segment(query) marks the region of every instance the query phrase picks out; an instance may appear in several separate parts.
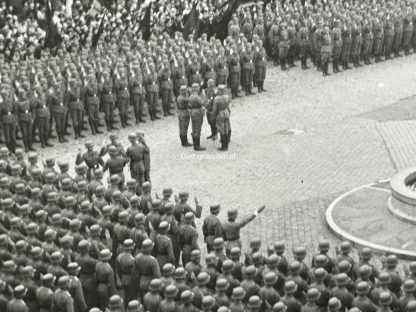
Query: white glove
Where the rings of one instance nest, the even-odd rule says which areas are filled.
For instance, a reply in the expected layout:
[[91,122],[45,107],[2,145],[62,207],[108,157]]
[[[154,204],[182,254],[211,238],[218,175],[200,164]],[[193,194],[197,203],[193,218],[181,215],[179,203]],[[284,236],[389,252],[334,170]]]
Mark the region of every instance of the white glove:
[[256,208],[256,211],[255,209],[253,213],[256,218],[258,215],[258,211]]

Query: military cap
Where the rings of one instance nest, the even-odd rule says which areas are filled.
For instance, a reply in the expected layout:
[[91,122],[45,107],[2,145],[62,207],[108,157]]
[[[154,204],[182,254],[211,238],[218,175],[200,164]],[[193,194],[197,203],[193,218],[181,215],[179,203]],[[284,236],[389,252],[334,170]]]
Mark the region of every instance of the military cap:
[[58,161],[58,167],[61,169],[65,169],[69,168],[69,163],[67,162],[62,162]]
[[9,272],[11,272],[15,270],[16,269],[16,265],[14,261],[12,260],[8,260],[3,263],[3,267],[2,267],[4,271]]
[[121,179],[119,175],[114,174],[114,176],[113,174],[110,178],[110,183],[113,184],[117,184],[119,183]]
[[125,239],[123,243],[123,248],[126,249],[133,249],[134,247],[134,243],[132,239]]
[[253,309],[259,309],[261,305],[261,300],[258,296],[254,295],[249,298],[247,305],[248,308]]
[[409,271],[412,273],[416,273],[416,261],[414,261],[410,263],[409,266]]
[[347,253],[351,251],[351,243],[347,241],[343,241],[345,242],[342,242],[340,247],[342,253]]
[[[15,156],[19,157],[23,156],[24,153],[22,149],[20,148],[19,148],[15,150]],[[22,94],[23,94],[25,93],[22,89]]]
[[2,208],[5,209],[11,209],[13,207],[14,203],[12,199],[13,198],[6,198],[1,201],[2,205]]
[[280,301],[276,303],[275,303],[273,307],[272,306],[272,311],[275,312],[285,312],[287,310],[287,306],[282,302]]
[[370,266],[368,265],[362,265],[359,269],[359,273],[360,277],[369,277],[371,274],[372,270]]
[[193,293],[189,290],[184,290],[181,294],[181,302],[185,304],[187,303],[191,303],[193,298]]
[[100,308],[94,307],[90,309],[89,312],[103,312],[99,309]]
[[170,263],[167,263],[163,265],[162,270],[162,274],[165,275],[172,274],[174,270],[174,266]]
[[115,295],[111,296],[108,302],[109,308],[115,308],[119,307],[122,302],[122,300],[120,296],[118,295]]
[[22,285],[20,285],[16,286],[13,290],[13,294],[16,296],[21,296],[26,292],[26,288]]
[[351,269],[351,263],[346,260],[342,260],[339,264],[339,271],[342,273],[349,273]]
[[3,187],[8,185],[10,179],[6,176],[4,178],[3,176],[0,180],[0,185],[3,186]]
[[152,201],[152,208],[160,208],[162,203],[161,202],[159,199],[156,199]]
[[55,178],[55,174],[52,172],[48,172],[45,176],[45,178],[46,182],[50,182],[49,183],[53,182]]
[[327,252],[330,248],[330,246],[329,241],[325,239],[326,240],[323,240],[319,241],[318,247],[320,251],[325,252]]
[[142,185],[142,190],[143,192],[147,192],[151,190],[151,183],[146,181],[146,183],[145,181]]
[[19,217],[13,217],[10,221],[10,226],[18,226],[21,220]]
[[116,147],[114,146],[110,146],[108,150],[108,153],[111,155],[116,155],[118,151]]
[[55,163],[55,158],[51,157],[49,159],[48,157],[45,161],[47,166],[53,166]]
[[318,267],[322,267],[326,265],[328,261],[328,259],[325,255],[321,254],[320,254],[316,256],[315,261],[315,265]]
[[215,305],[215,299],[211,296],[207,295],[209,296],[204,296],[202,299],[202,308],[206,310],[212,309]]
[[165,289],[164,293],[166,298],[175,298],[178,293],[178,290],[176,286],[172,284],[170,285],[168,285]]
[[111,214],[112,212],[112,207],[108,205],[107,205],[103,207],[102,210],[102,214],[105,216],[107,216]]
[[18,251],[24,250],[27,246],[26,242],[23,240],[19,240],[16,244],[15,246]]
[[299,258],[304,257],[306,257],[306,248],[302,246],[298,247],[294,250],[294,252],[295,256]]
[[31,234],[36,233],[37,229],[37,227],[38,227],[36,223],[32,222],[28,224],[26,228],[26,232],[29,234]]
[[216,285],[216,289],[220,291],[224,291],[228,289],[229,284],[227,280],[223,278],[219,278],[218,280],[217,278]]
[[127,306],[127,312],[138,312],[140,308],[140,304],[138,300],[133,300],[129,302]]
[[274,245],[274,251],[278,254],[283,254],[285,250],[285,243],[280,241],[279,242],[275,242]]
[[149,285],[149,290],[152,291],[160,291],[162,289],[163,285],[162,281],[159,279],[152,279]]
[[[94,171],[94,177],[101,177],[103,173],[102,169],[100,168],[96,168]],[[99,185],[98,187],[97,185],[97,189],[99,187],[103,187],[103,191],[104,189],[105,188],[101,185]]]
[[347,274],[343,273],[339,273],[341,274],[337,274],[335,278],[337,286],[345,286],[348,282],[348,278]]
[[38,155],[37,153],[33,152],[29,152],[28,156],[28,160],[31,161],[33,161],[37,159]]
[[159,230],[160,232],[164,232],[169,230],[169,223],[165,221],[162,221],[159,225]]
[[[268,266],[271,267],[276,267],[278,265],[280,258],[275,254],[273,254],[268,257]],[[260,254],[259,252],[258,254]]]
[[320,296],[320,293],[318,289],[316,288],[310,288],[307,293],[307,300],[310,302],[314,302],[318,300]]
[[93,147],[94,145],[92,141],[87,141],[85,144],[85,146],[87,149]]
[[111,251],[108,249],[104,249],[100,251],[99,260],[102,261],[106,261],[110,260],[110,259],[112,255]]
[[[34,170],[33,168],[31,175],[33,176],[31,177],[36,177],[40,176],[42,172],[41,171],[39,168],[35,168]],[[46,180],[46,177],[45,178]]]
[[7,234],[1,234],[0,237],[0,244],[3,244],[8,243],[8,238]]
[[241,255],[241,251],[239,247],[233,247],[232,249],[231,247],[230,254],[230,258],[233,259],[239,259]]
[[391,281],[391,277],[389,273],[385,272],[384,272],[380,273],[380,274],[378,278],[380,284],[383,285],[389,285]]
[[70,187],[72,182],[70,178],[65,178],[61,180],[61,184],[63,188]]
[[52,282],[54,280],[54,276],[50,273],[48,273],[42,276],[42,283],[45,283],[43,284],[50,282]]
[[131,133],[129,135],[128,133],[128,138],[131,142],[131,140],[136,140],[137,139],[137,135],[135,133]]
[[360,254],[361,258],[363,258],[365,260],[370,260],[372,256],[372,252],[370,248],[366,247],[365,247],[361,250]]
[[294,261],[289,264],[289,271],[292,273],[298,273],[300,271],[301,267],[299,262],[298,261]]
[[25,184],[21,183],[19,183],[15,185],[15,191],[16,193],[20,193],[25,191]]
[[21,170],[23,168],[19,165],[21,164],[15,164],[11,166],[11,171],[13,172],[17,172]]
[[169,202],[164,205],[164,210],[165,214],[168,214],[172,212],[173,208],[173,203],[169,203]]
[[84,191],[87,189],[87,182],[84,180],[79,181],[77,184],[77,188],[79,192],[81,190]]
[[260,248],[261,246],[261,242],[260,238],[255,238],[251,240],[250,243],[250,247],[253,248]]
[[224,84],[220,84],[219,86],[218,84],[218,91],[223,91],[223,93],[226,89],[226,86]]
[[58,194],[55,192],[51,192],[47,194],[47,200],[50,201],[55,201]]
[[67,206],[69,206],[75,204],[75,198],[72,196],[68,196],[66,197],[65,197],[64,201],[64,205]]
[[238,213],[237,209],[231,209],[229,210],[228,211],[228,218],[234,218],[236,217]]
[[101,232],[101,228],[100,225],[96,224],[92,225],[91,225],[89,229],[91,234],[95,235],[93,234],[97,235]]
[[54,230],[50,229],[49,229],[45,231],[44,236],[45,240],[50,240],[54,238],[56,233],[55,232]]
[[356,291],[358,295],[363,294],[367,294],[369,290],[369,286],[367,282],[366,281],[362,281],[357,284]]
[[341,307],[341,303],[339,299],[335,297],[333,297],[329,299],[328,304],[328,309],[331,311],[336,311],[340,309]]
[[210,212],[218,212],[220,209],[220,204],[214,204],[210,206]]
[[127,222],[129,218],[129,216],[128,212],[124,210],[125,211],[121,211],[118,215],[118,221],[121,222]]
[[397,256],[393,254],[389,255],[388,254],[386,261],[387,268],[391,268],[389,269],[395,268],[398,262]]
[[416,284],[415,286],[415,281],[411,279],[409,279],[404,281],[403,286],[405,292],[412,292],[410,293],[414,292],[415,288]]
[[67,234],[65,235],[60,239],[61,245],[65,246],[70,245],[72,245],[73,237]]
[[137,185],[137,181],[134,179],[129,179],[126,183],[128,187],[132,187]]
[[222,306],[218,308],[217,312],[230,312],[231,311],[228,307],[224,306]]
[[179,91],[182,93],[185,93],[187,90],[187,86],[185,85],[183,85],[181,86]]
[[51,222],[54,224],[58,224],[62,223],[63,219],[62,215],[58,213],[54,213],[56,214],[53,214],[51,218]]
[[264,277],[264,281],[265,285],[270,286],[268,285],[273,285],[275,284],[277,280],[277,276],[274,272],[270,271],[271,272],[266,273]]
[[184,220],[187,222],[192,222],[194,220],[194,216],[193,212],[187,212],[185,215]]
[[115,133],[111,133],[109,136],[110,140],[115,141],[113,140],[118,139],[118,135]]
[[32,258],[36,258],[41,256],[42,254],[42,249],[38,246],[34,246],[36,247],[32,247],[30,251],[30,254]]
[[416,311],[416,300],[411,300],[411,302],[410,300],[406,306],[406,311],[408,312],[412,312]]
[[68,273],[76,273],[80,268],[77,262],[72,262],[67,265],[67,269]]
[[293,294],[297,289],[297,285],[294,281],[290,280],[288,281],[286,281],[284,286],[284,290],[286,294]]
[[105,189],[106,188],[102,185],[100,185],[96,187],[95,190],[95,194],[98,195],[103,193]]
[[142,247],[143,251],[148,251],[152,250],[152,249],[154,245],[153,241],[149,239],[145,239],[142,244]]
[[130,203],[132,206],[139,203],[140,198],[136,195],[133,195],[130,199]]
[[135,215],[134,222],[137,224],[143,224],[145,221],[145,215],[141,213],[139,213]]
[[57,251],[56,251],[51,254],[50,260],[52,263],[56,263],[60,261],[62,259],[62,255],[61,252]]
[[218,260],[217,256],[213,253],[210,253],[206,255],[205,260],[206,263],[209,264],[213,263]]
[[78,249],[80,250],[88,248],[90,245],[89,241],[85,240],[81,240],[78,244]]
[[[259,252],[257,252],[252,255],[253,264],[256,265],[264,262],[263,255]],[[269,257],[268,262],[269,260],[268,265],[269,267],[273,267],[277,265],[277,262],[275,262],[273,255]],[[272,263],[270,263],[270,260],[272,260]]]
[[179,267],[175,269],[174,275],[174,279],[177,280],[181,280],[185,278],[186,276],[186,272],[184,268],[183,267]]
[[381,293],[379,297],[379,305],[382,306],[389,306],[392,302],[392,298],[390,293],[386,291],[385,291]]
[[78,219],[72,219],[74,220],[70,220],[69,223],[69,228],[72,229],[79,229],[81,225],[81,221]]

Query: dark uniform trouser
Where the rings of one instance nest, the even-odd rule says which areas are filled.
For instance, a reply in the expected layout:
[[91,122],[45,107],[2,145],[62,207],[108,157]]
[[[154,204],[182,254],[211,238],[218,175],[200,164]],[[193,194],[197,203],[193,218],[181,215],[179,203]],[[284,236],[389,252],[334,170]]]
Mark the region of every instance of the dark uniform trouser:
[[148,105],[149,113],[152,116],[154,116],[156,112],[157,104],[157,92],[147,92],[146,95],[146,100]]
[[192,123],[192,136],[195,137],[200,137],[201,133],[201,130],[203,122],[203,118],[204,114],[202,109],[192,109],[191,117]]
[[99,116],[98,115],[99,109],[99,105],[97,104],[88,104],[87,108],[88,118],[90,125],[91,129],[97,130],[96,127],[98,127]]
[[382,48],[382,42],[383,44],[382,38],[375,38],[374,41],[373,53],[376,58],[378,58],[380,56]]
[[77,135],[81,130],[82,126],[82,110],[80,109],[72,109],[69,111],[71,118],[75,134]]
[[32,146],[32,137],[31,133],[32,127],[32,122],[29,120],[25,121],[19,121],[19,126],[21,131],[23,143],[25,148],[28,148]]
[[104,283],[98,283],[97,290],[97,303],[98,309],[99,307],[101,311],[105,311],[108,306],[109,299],[113,294],[110,293],[108,285]]
[[102,104],[104,112],[106,124],[107,124],[107,128],[110,128],[114,121],[114,103],[113,101],[103,100],[103,102]]
[[249,68],[251,69],[243,69],[244,79],[246,91],[251,91],[253,79],[254,73],[253,69]]
[[13,123],[9,124],[3,124],[3,130],[5,142],[7,147],[8,147],[9,151],[14,152],[16,147],[16,125]]
[[240,72],[232,72],[230,75],[230,81],[231,91],[232,95],[237,96],[238,92],[239,85],[240,79]]
[[394,34],[394,51],[395,55],[398,55],[401,47],[403,35],[403,32],[398,32]]
[[370,53],[371,49],[372,41],[371,39],[364,39],[363,44],[363,57],[364,61],[368,63],[370,60]]
[[144,170],[143,161],[141,160],[139,161],[131,161],[130,164],[130,168],[131,178],[136,180],[140,186],[144,183]]
[[134,111],[135,119],[136,119],[136,123],[140,120],[143,113],[143,110],[144,98],[143,94],[133,94],[132,97],[132,103]]
[[350,54],[351,50],[351,43],[349,42],[344,42],[342,48],[342,53],[341,58],[342,56],[342,62],[344,67],[347,67],[349,63]]
[[409,31],[405,31],[403,34],[403,45],[405,52],[406,55],[408,55],[410,51],[409,51],[411,47],[411,41],[413,32]]
[[64,136],[65,128],[65,124],[66,114],[63,112],[55,112],[53,113],[54,117],[56,126],[56,129],[58,136],[62,138]]
[[385,56],[386,58],[390,58],[391,50],[392,50],[393,36],[386,36],[384,39]]
[[161,91],[162,105],[164,113],[164,115],[166,115],[168,114],[171,107],[171,103],[173,102],[173,90],[170,88],[162,88]]
[[261,86],[261,82],[262,84],[265,79],[266,73],[266,67],[264,66],[256,66],[255,71],[255,80],[257,84],[257,86]]
[[39,138],[42,145],[43,147],[46,143],[48,138],[49,133],[48,128],[49,124],[48,122],[48,118],[44,117],[44,118],[37,117],[35,121],[38,131]]
[[225,74],[217,74],[216,80],[216,84],[217,86],[221,84],[227,85],[226,76]]
[[184,245],[183,249],[182,250],[182,266],[185,267],[187,263],[191,261],[191,257],[192,247],[191,245]]
[[118,99],[118,105],[120,117],[121,122],[124,127],[127,121],[127,114],[128,110],[129,100],[128,98],[120,98],[122,99]]
[[179,129],[179,134],[182,136],[186,136],[187,134],[190,121],[190,111],[187,109],[180,109],[178,113]]
[[217,135],[217,132],[216,123],[214,119],[213,121],[212,112],[207,111],[206,114],[208,123],[210,126],[211,130],[211,134],[213,135]]
[[321,63],[322,69],[327,71],[328,69],[328,65],[330,58],[330,52],[322,52],[320,53],[321,55]]
[[300,49],[300,51],[301,63],[303,67],[306,67],[308,53],[309,49],[309,45],[307,44],[301,44]]

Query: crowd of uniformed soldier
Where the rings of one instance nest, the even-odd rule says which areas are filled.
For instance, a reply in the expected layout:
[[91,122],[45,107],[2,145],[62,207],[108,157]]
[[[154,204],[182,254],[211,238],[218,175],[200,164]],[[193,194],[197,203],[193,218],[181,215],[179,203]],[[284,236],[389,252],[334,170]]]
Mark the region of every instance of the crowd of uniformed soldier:
[[[219,204],[211,204],[208,212],[203,213],[202,205],[194,198],[194,205],[189,202],[189,192],[181,192],[176,196],[171,188],[164,188],[160,198],[142,171],[146,144],[141,133],[128,135],[132,145],[125,150],[113,135],[112,142],[97,152],[91,142],[86,144],[87,151],[76,156],[76,176],[69,175],[69,163],[58,162],[59,172],[55,171],[55,159],[49,157],[41,167],[36,153],[30,153],[26,162],[22,149],[12,156],[4,146],[0,151],[0,312],[100,312],[166,312],[171,311],[198,312],[404,312],[416,312],[416,261],[398,273],[398,258],[393,254],[385,256],[381,270],[373,264],[371,248],[360,249],[358,260],[351,255],[352,245],[344,241],[336,250],[336,257],[330,256],[330,242],[324,239],[317,242],[319,252],[308,255],[305,246],[295,246],[290,256],[283,242],[272,242],[267,246],[258,238],[252,239],[244,250],[240,230],[265,209],[264,205],[256,209],[249,215],[239,219],[237,209],[227,209],[227,220],[220,220],[219,215],[221,208]],[[130,162],[131,179],[125,180],[123,167]],[[103,169],[111,171],[108,184],[103,181]],[[197,229],[195,219],[203,218],[201,231]],[[105,163],[101,156],[110,153],[110,158]]]

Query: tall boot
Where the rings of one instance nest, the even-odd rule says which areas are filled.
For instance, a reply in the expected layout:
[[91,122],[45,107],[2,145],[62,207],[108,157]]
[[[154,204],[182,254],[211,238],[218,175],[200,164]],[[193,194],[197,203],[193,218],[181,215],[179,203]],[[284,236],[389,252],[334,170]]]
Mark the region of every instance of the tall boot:
[[140,108],[139,113],[139,122],[146,123],[146,120],[144,119],[142,110]]
[[101,133],[103,132],[98,129],[99,125],[99,120],[94,120],[95,133],[96,132],[98,134],[103,134]]
[[164,118],[165,116],[166,118],[168,114],[167,113],[167,109],[165,105],[162,105],[163,109]]
[[54,147],[54,145],[48,142],[49,136],[49,134],[48,133],[44,133],[44,135],[42,139],[44,143],[45,146],[48,147]]
[[84,134],[83,136],[82,133],[82,126],[80,125],[79,124],[77,129],[78,133],[78,137],[81,138],[85,138]]
[[151,109],[149,109],[149,114],[151,121],[154,121],[155,119],[153,114],[153,110]]
[[123,115],[124,121],[124,122],[127,128],[128,127],[132,125],[128,122],[128,116],[126,112],[124,116]]
[[184,140],[184,136],[182,135],[180,135],[181,146],[185,147],[183,146],[185,146]]
[[334,74],[337,73],[336,66],[336,60],[333,60],[332,64],[333,68],[333,72]]
[[261,82],[257,82],[258,92],[258,93],[262,93]]
[[92,120],[90,119],[88,119],[88,120],[92,134],[94,135],[96,134],[95,129],[95,127]]
[[26,153],[30,150],[29,149],[28,145],[27,140],[26,138],[22,138],[24,149],[24,150]]
[[73,126],[75,138],[76,141],[78,138],[78,126],[73,123]]
[[221,134],[220,137],[221,135],[221,146],[222,147],[218,148],[218,150],[223,151],[227,150],[225,149],[226,147],[226,142],[227,140],[225,135]]
[[162,118],[157,115],[157,111],[155,107],[153,110],[153,117],[156,121],[157,120]]
[[228,132],[227,139],[228,144],[230,142],[231,134],[231,130],[229,130]]
[[205,147],[201,147],[200,144],[200,138],[201,137],[197,136],[192,137],[194,138],[194,150],[197,151],[203,151],[207,149]]
[[188,138],[187,135],[183,135],[182,138],[183,136],[183,142],[182,146],[187,147],[191,147],[192,145],[192,144],[188,142]]
[[328,74],[329,65],[329,61],[327,61],[325,65],[325,68],[326,76],[330,76],[329,72]]
[[108,133],[109,131],[110,133],[112,129],[111,128],[110,120],[109,119],[105,119],[105,121]]

